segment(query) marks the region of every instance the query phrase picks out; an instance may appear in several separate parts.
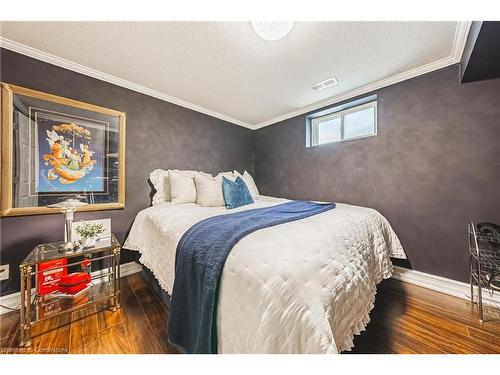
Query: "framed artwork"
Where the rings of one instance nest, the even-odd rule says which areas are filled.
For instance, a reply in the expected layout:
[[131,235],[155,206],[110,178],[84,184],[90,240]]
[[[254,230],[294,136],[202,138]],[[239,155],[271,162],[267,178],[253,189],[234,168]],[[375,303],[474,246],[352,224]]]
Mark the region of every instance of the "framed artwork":
[[58,209],[45,207],[71,197],[77,197],[90,204],[79,209],[83,211],[120,209],[125,207],[125,113],[13,85],[2,83],[1,92],[1,201],[1,216],[11,216],[56,213]]

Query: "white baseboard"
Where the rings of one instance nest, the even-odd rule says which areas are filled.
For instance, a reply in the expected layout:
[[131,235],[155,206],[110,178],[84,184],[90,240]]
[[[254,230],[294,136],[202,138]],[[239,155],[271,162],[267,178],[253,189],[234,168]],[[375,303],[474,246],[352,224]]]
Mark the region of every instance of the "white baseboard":
[[[18,292],[3,296],[0,296],[0,311],[0,315],[13,311],[9,309],[16,309],[20,304],[20,292]],[[123,277],[142,271],[142,266],[134,262],[129,263],[121,264],[120,267],[120,276]],[[107,269],[105,269],[92,272],[92,276],[99,276],[107,273]],[[97,279],[92,282],[98,283],[100,279]],[[34,288],[32,292],[35,292]]]
[[[120,267],[120,277],[124,277],[142,271],[142,267],[140,264],[133,262],[128,262],[130,263],[121,264]],[[96,276],[100,276],[106,274],[108,270],[104,269],[101,269],[103,270],[99,270],[92,272],[92,277]]]
[[[394,266],[393,277],[395,279],[443,293],[463,299],[470,300],[470,284],[438,276],[396,266]],[[500,307],[500,293],[497,293],[492,296],[487,292],[483,296],[483,303],[486,305],[490,305],[496,307]]]

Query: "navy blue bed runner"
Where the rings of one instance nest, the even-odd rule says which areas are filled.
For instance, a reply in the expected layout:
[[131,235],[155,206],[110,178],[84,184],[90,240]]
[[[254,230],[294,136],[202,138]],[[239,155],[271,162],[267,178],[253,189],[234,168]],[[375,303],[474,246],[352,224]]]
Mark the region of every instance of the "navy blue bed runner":
[[277,225],[306,218],[335,208],[335,203],[317,203],[306,201],[292,201],[280,205],[243,211],[211,217],[201,221],[192,226],[182,237],[177,247],[175,265],[175,275],[168,328],[169,342],[188,353],[217,353],[217,335],[216,322],[219,284],[224,264],[233,247],[245,236],[255,231]]

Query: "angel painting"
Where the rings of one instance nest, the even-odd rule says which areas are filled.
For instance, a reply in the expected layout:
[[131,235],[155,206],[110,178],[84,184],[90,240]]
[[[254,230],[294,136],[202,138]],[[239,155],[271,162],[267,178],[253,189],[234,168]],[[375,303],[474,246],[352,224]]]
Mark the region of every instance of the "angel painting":
[[[121,209],[125,207],[125,131],[126,113],[98,105],[100,100],[89,92],[84,95],[92,98],[92,104],[27,88],[0,82],[0,93],[2,100],[0,111],[1,125],[2,130],[0,144],[1,151],[2,185],[7,188],[2,190],[1,216],[27,215],[58,212],[49,206],[72,198],[88,202],[88,206],[82,207],[81,210]],[[54,87],[54,91],[67,91],[69,87]]]
[[99,169],[102,173],[102,155],[100,164],[95,156],[97,150],[101,155],[103,150],[102,142],[96,142],[95,136],[99,137],[99,132],[95,131],[93,127],[88,128],[73,122],[64,123],[43,121],[45,119],[39,119],[39,126],[39,130],[45,132],[45,145],[39,148],[48,152],[41,153],[41,161],[46,168],[40,168],[39,186],[48,192],[57,191],[93,191],[102,189],[102,178],[98,178],[93,171],[98,163]]
[[[47,130],[47,141],[50,146],[50,153],[42,155],[45,161],[45,165],[50,165],[53,167],[48,172],[48,179],[51,180],[58,178],[61,184],[71,184],[82,178],[92,170],[96,160],[92,160],[91,157],[94,152],[90,150],[88,144],[79,143],[79,149],[74,146],[76,134],[82,137],[91,139],[89,131],[84,128],[73,123],[69,124],[55,125],[52,130]],[[74,139],[66,139],[63,135],[59,135],[54,129],[56,129],[64,133],[71,132]]]

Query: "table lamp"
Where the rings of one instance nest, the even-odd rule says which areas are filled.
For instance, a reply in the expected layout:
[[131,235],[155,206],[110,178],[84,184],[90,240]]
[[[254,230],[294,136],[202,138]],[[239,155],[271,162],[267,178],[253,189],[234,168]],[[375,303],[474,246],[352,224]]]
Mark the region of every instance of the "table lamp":
[[77,197],[67,199],[61,202],[49,205],[46,207],[53,208],[57,208],[61,210],[61,212],[65,214],[65,237],[66,242],[61,245],[58,251],[62,253],[71,251],[78,247],[72,242],[72,229],[73,213],[79,208],[88,204],[88,203],[80,201]]

